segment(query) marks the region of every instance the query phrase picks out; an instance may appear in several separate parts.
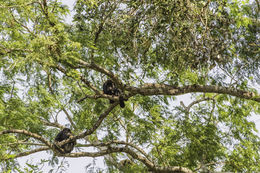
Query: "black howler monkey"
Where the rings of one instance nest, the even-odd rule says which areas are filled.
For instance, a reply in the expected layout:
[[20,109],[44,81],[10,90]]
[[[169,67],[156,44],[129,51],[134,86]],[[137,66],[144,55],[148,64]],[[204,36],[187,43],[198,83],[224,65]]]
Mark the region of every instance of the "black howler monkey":
[[[107,80],[103,85],[103,92],[106,94],[114,96],[119,96],[119,99],[120,107],[123,108],[125,107],[124,99],[122,95],[122,92],[116,87],[115,83],[111,80]],[[112,100],[110,100],[111,105],[113,103],[115,102]]]
[[[73,149],[76,144],[76,141],[72,141],[70,142],[65,144],[61,146],[60,145],[60,149],[54,142],[54,146],[57,151],[58,151],[62,154],[70,153]],[[72,134],[70,129],[68,128],[64,128],[63,130],[58,133],[55,139],[55,142],[60,142],[65,140],[71,137],[72,136],[74,135]],[[61,148],[60,150],[61,147],[63,150],[62,152]]]

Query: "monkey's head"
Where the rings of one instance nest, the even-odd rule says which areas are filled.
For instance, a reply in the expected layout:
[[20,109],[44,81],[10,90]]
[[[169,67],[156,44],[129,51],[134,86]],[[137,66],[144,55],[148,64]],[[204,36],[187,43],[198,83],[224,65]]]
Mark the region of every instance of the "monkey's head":
[[61,131],[63,131],[63,133],[69,136],[72,136],[72,133],[70,129],[69,128],[65,128]]
[[108,79],[106,83],[107,85],[107,90],[112,91],[114,90],[115,86],[114,82],[113,81],[109,79],[109,81]]

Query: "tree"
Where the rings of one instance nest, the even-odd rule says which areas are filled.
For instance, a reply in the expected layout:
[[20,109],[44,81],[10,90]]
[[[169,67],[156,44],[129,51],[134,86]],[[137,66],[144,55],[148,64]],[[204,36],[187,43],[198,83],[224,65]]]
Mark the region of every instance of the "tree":
[[[253,116],[259,116],[260,111],[259,78],[260,63],[259,52],[259,1],[193,0],[152,1],[118,0],[109,1],[99,0],[76,0],[74,8],[73,22],[69,25],[65,20],[69,13],[68,7],[56,0],[3,0],[0,6],[0,36],[0,64],[1,72],[0,95],[0,138],[1,148],[0,152],[1,168],[3,172],[22,170],[15,158],[26,156],[36,152],[47,151],[55,160],[64,157],[105,157],[108,172],[209,172],[215,171],[260,172],[260,142],[255,123],[249,120]],[[76,147],[72,153],[62,154],[56,152],[53,143],[55,136],[66,124],[76,135],[62,143],[78,140]],[[111,79],[121,89],[128,100],[124,109],[119,107],[118,96],[105,95],[102,91],[102,85],[107,79]],[[174,98],[179,98],[188,93],[191,101],[181,102]],[[59,121],[59,118],[65,116],[69,124]],[[109,99],[117,102],[109,104]],[[95,152],[89,149],[92,147],[96,148]]]

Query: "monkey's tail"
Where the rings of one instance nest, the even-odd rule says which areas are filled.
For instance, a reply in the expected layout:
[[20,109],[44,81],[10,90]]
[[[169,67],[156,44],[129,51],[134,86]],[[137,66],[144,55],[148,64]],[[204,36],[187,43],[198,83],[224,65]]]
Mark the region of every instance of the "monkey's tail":
[[119,103],[121,108],[124,108],[125,106],[124,100],[123,96],[120,95],[119,98]]

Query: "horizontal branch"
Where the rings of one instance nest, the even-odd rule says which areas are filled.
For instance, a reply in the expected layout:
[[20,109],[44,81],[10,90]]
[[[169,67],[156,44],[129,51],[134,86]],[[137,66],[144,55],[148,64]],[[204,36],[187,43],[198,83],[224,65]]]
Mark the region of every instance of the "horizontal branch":
[[101,98],[101,95],[85,95],[84,97],[77,100],[76,102],[79,103],[88,98],[92,99],[96,99]]
[[[65,154],[66,157],[97,157],[102,156],[113,153],[122,152],[126,153],[132,156],[133,158],[138,160],[145,164],[148,168],[154,172],[165,172],[174,173],[178,172],[185,173],[191,173],[190,169],[179,167],[171,167],[167,168],[163,167],[157,167],[148,159],[138,154],[134,151],[129,148],[126,144],[135,148],[137,147],[135,146],[129,145],[129,144],[122,141],[116,141],[115,144],[123,144],[127,146],[123,147],[113,147],[109,145],[108,145],[106,150],[102,150],[98,152],[84,152]],[[29,136],[30,136],[41,141],[47,145],[46,147],[43,147],[33,150],[17,154],[14,158],[22,157],[25,156],[38,152],[48,150],[53,147],[51,144],[40,136],[34,133],[29,132],[24,130],[20,130],[12,129],[13,130],[8,130],[0,132],[0,135],[11,133],[16,133],[23,134]],[[93,133],[99,126],[103,120],[113,109],[118,103],[113,103],[99,118],[99,119],[93,127],[85,132],[75,137],[73,137],[78,139],[86,136],[89,134]],[[71,138],[70,139],[62,142],[63,143],[67,143]],[[59,156],[65,156],[62,154],[56,154]],[[3,160],[7,160],[12,158],[7,158]]]
[[48,141],[46,140],[42,137],[35,133],[31,133],[31,132],[25,130],[11,129],[9,130],[7,130],[0,132],[0,136],[6,134],[13,133],[22,134],[33,137],[34,138],[42,142],[47,145],[47,146],[51,148],[52,146],[52,144]]
[[[124,97],[128,98],[131,97],[137,94],[144,95],[142,96],[163,95],[171,95],[175,96],[190,93],[194,93],[196,92],[207,93],[226,94],[244,99],[251,100],[258,102],[260,102],[260,95],[256,94],[252,92],[233,88],[219,86],[207,85],[191,85],[180,87],[162,84],[146,84],[142,87],[134,87],[125,85],[125,89],[130,93]],[[102,98],[106,98],[111,100],[118,101],[120,97],[116,96],[113,96],[101,93],[100,94],[94,95],[89,95],[84,97],[80,99],[79,100],[78,102],[82,101],[87,98],[95,99]],[[213,100],[211,99],[206,99],[209,100]]]
[[132,150],[127,147],[116,147],[108,146],[106,150],[102,150],[98,152],[83,152],[67,154],[66,157],[98,157],[106,155],[113,153],[118,153],[122,152],[126,153],[130,155],[135,159],[140,161],[147,166],[147,168],[153,172],[166,173],[192,173],[192,171],[190,169],[182,167],[177,166],[175,167],[157,167],[150,161],[144,157],[138,154]]
[[[150,170],[154,172],[167,173],[192,173],[192,171],[187,168],[177,166],[175,167],[156,167],[151,161],[144,157],[138,154],[137,153],[126,146],[124,147],[115,147],[107,146],[107,148],[106,150],[102,150],[98,152],[81,152],[75,153],[65,154],[66,157],[91,157],[98,157],[106,155],[113,153],[123,152],[128,154],[132,156],[135,159],[140,161],[145,164],[148,168]],[[49,150],[51,148],[47,147],[42,147],[33,150],[20,153],[13,157],[1,159],[2,160],[7,160],[20,157],[27,156],[31,154],[43,151]],[[121,141],[116,141],[117,144],[126,144],[125,142]],[[64,158],[64,155],[59,155],[61,154],[57,153],[57,156],[63,156]],[[1,132],[0,134],[5,134]]]
[[[104,98],[115,101],[119,101],[119,96],[110,95],[106,94],[103,94],[99,93],[101,94],[91,95],[86,95],[82,98],[81,98],[78,100],[76,101],[79,103],[88,98],[93,99]],[[125,94],[124,99],[128,99],[128,95],[127,97]]]
[[9,143],[8,144],[9,146],[16,145],[14,146],[20,145],[24,145],[37,146],[47,146],[45,144],[39,143],[27,142],[17,141],[19,142]]
[[141,153],[143,155],[149,160],[151,161],[150,157],[146,154],[144,150],[137,146],[132,143],[130,143],[123,141],[119,141],[115,140],[117,141],[105,142],[106,143],[102,142],[98,142],[89,144],[78,144],[78,147],[96,147],[105,146],[118,145],[122,145],[129,146],[135,149]]
[[24,152],[18,154],[13,157],[5,158],[0,160],[8,160],[21,157],[28,156],[28,155],[43,151],[49,150],[51,148],[47,147],[42,147],[32,150]]
[[191,85],[180,87],[173,86],[164,84],[145,84],[144,86],[139,88],[137,87],[126,86],[125,89],[131,93],[131,95],[133,95],[140,94],[145,96],[158,95],[179,95],[184,94],[197,92],[208,93],[212,93],[227,94],[233,96],[234,96],[245,99],[252,100],[259,102],[260,102],[260,95],[251,92],[238,89],[220,86],[206,85]]

